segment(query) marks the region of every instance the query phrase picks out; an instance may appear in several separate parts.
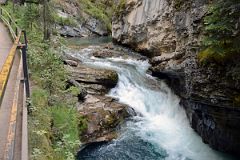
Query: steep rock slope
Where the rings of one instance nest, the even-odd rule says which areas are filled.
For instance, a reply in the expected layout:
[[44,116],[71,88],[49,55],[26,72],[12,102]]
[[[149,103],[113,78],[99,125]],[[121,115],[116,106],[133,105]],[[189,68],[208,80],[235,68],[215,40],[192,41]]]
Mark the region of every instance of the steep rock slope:
[[203,65],[199,63],[198,56],[200,49],[200,45],[203,34],[203,17],[207,14],[208,4],[209,0],[191,0],[187,1],[179,0],[127,0],[125,5],[113,20],[113,31],[112,35],[115,42],[128,46],[144,54],[150,58],[152,65],[151,70],[153,75],[167,80],[167,83],[171,86],[175,93],[181,97],[181,102],[186,111],[192,127],[202,138],[204,142],[209,144],[213,148],[223,151],[238,154],[240,153],[240,123],[239,125],[240,115],[239,99],[240,91],[240,73],[239,56],[235,56],[222,63],[211,62]]
[[110,32],[111,34],[111,17],[113,5],[113,1],[112,0],[106,1],[108,0],[93,0],[95,1],[87,0],[53,0],[52,5],[55,11],[55,20],[57,24],[56,26],[57,32],[59,32],[62,36],[75,37],[84,37],[97,35],[100,36],[104,36],[109,35]]

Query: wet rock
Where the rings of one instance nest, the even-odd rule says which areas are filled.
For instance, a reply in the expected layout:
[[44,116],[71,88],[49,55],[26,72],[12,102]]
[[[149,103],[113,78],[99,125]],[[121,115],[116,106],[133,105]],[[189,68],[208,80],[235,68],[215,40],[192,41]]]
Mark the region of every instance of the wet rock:
[[108,92],[111,88],[115,87],[118,81],[118,76],[116,72],[111,70],[103,69],[99,69],[91,67],[81,64],[80,64],[76,67],[65,66],[70,74],[70,79],[74,79],[76,81],[87,90],[88,93],[95,94],[104,94]]
[[87,122],[87,128],[85,132],[80,136],[81,138],[81,142],[86,143],[100,142],[113,140],[113,139],[117,138],[117,134],[116,130],[119,124],[122,124],[125,120],[126,118],[130,116],[129,112],[128,111],[128,106],[119,103],[115,100],[109,97],[89,95],[86,98],[85,102],[78,105],[78,109],[81,115],[84,116]]
[[73,67],[77,67],[78,66],[78,62],[73,60],[66,60],[64,61],[65,63],[66,64]]
[[81,24],[77,24],[79,25],[79,27],[73,26],[68,26],[66,25],[62,26],[58,25],[56,28],[58,33],[62,36],[67,37],[84,37],[91,36],[92,34],[87,28],[81,27]]
[[106,49],[100,49],[102,50],[98,50],[93,53],[93,56],[99,58],[104,58],[117,57],[118,55],[118,57],[125,54],[123,54],[123,53],[112,50]]
[[100,21],[94,18],[89,18],[84,25],[85,27],[93,33],[100,36],[106,36],[108,35],[108,31],[106,27],[103,23],[103,22]]
[[72,61],[74,63],[81,63],[81,60],[72,56],[70,53],[69,55],[70,51],[66,49],[67,50],[63,50],[60,54],[59,52],[61,60],[67,65],[69,65],[68,62]]
[[132,59],[143,60],[141,61],[147,60],[147,57],[140,55],[137,53],[133,51],[128,48],[123,48],[125,47],[109,44],[108,45],[102,46],[99,48],[94,50],[94,53],[93,51],[92,56],[99,58],[120,58],[120,57],[124,59]]

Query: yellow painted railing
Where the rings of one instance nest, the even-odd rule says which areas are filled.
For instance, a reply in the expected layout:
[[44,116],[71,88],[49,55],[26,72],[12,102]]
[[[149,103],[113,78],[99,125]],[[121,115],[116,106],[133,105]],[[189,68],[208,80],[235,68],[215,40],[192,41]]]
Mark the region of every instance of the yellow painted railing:
[[[7,27],[14,43],[4,63],[2,68],[0,68],[0,105],[1,107],[3,97],[4,95],[7,84],[15,57],[16,54],[20,52],[21,54],[20,63],[18,68],[18,72],[15,89],[14,90],[14,95],[13,102],[10,115],[9,129],[8,131],[7,142],[5,145],[5,149],[4,153],[0,153],[0,154],[4,154],[4,159],[8,160],[12,160],[14,157],[14,152],[15,148],[17,152],[21,152],[21,159],[23,160],[28,159],[28,149],[27,126],[27,111],[26,98],[30,98],[30,93],[28,76],[27,57],[27,46],[28,48],[27,41],[26,32],[21,30],[14,21],[10,14],[0,6],[0,19]],[[17,125],[18,109],[22,110],[22,126],[21,133],[22,131],[21,144],[21,151],[17,149],[15,147],[16,135],[17,129]],[[23,70],[25,91],[20,91],[23,93],[19,93],[20,89],[20,83],[22,83],[22,72]],[[18,108],[19,96],[23,96],[23,108]],[[23,36],[23,43],[21,43],[21,36]],[[19,52],[16,50],[19,49]]]
[[[10,73],[14,59],[18,45],[19,45],[21,34],[22,36],[22,32],[13,20],[9,13],[1,7],[0,8],[0,20],[4,21],[3,22],[8,28],[13,40],[14,40],[14,43],[11,49],[3,66],[0,70],[0,105],[2,100],[4,94],[7,83]],[[15,28],[15,32],[14,30],[13,28]]]

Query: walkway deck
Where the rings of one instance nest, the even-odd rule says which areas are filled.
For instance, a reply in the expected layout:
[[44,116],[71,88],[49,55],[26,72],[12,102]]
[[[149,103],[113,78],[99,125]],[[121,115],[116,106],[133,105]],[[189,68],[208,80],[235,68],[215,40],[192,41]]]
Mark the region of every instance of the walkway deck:
[[0,0],[0,4],[5,4],[7,1],[8,0]]
[[8,36],[8,31],[6,27],[3,25],[4,24],[0,22],[0,69],[1,69],[4,63],[11,48],[13,44],[13,43],[9,35]]
[[[16,54],[7,84],[4,96],[3,97],[2,104],[0,104],[0,160],[5,159],[3,157],[6,152],[6,145],[8,141],[9,137],[9,133],[10,119],[13,112],[14,98],[15,93],[14,93],[16,85],[18,74],[19,76],[19,71],[20,55]],[[13,43],[8,33],[8,29],[4,26],[2,22],[0,22],[0,70],[1,70],[6,59],[13,44]]]

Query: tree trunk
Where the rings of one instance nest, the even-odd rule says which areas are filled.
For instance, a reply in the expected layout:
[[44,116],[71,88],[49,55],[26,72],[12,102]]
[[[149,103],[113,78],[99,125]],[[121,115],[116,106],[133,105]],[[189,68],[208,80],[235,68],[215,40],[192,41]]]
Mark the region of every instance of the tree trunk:
[[48,4],[48,0],[44,0],[43,3],[43,24],[44,36],[43,40],[48,40],[50,39],[50,35],[49,22],[50,24],[49,20],[49,17],[48,17],[50,13],[49,12]]

